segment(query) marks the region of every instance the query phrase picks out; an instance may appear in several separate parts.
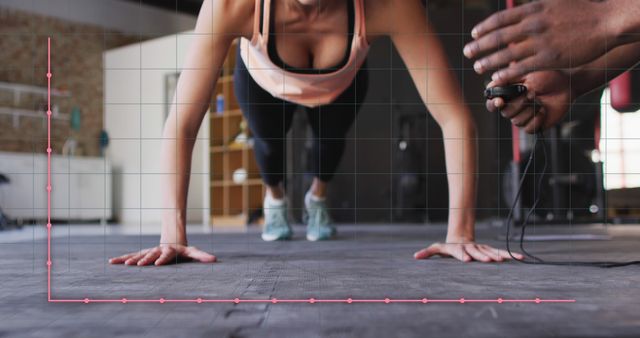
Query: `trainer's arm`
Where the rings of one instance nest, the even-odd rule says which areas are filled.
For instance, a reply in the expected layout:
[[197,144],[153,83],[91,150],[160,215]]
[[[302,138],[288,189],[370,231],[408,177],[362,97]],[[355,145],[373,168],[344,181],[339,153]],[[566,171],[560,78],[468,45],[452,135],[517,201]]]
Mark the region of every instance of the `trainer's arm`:
[[[526,75],[519,82],[523,83],[528,89],[528,94],[507,102],[500,98],[487,101],[487,109],[495,113],[499,111],[503,117],[508,118],[515,125],[522,128],[529,133],[533,133],[542,128],[548,128],[555,125],[564,118],[573,102],[582,95],[601,87],[620,74],[640,62],[640,43],[633,43],[616,48],[595,61],[568,71],[546,71],[534,72]],[[490,87],[496,83],[490,83]]]
[[464,53],[468,58],[479,58],[473,66],[478,73],[493,72],[492,79],[499,85],[507,84],[531,72],[547,70],[569,69],[591,62],[615,48],[626,44],[640,41],[640,1],[634,0],[540,0],[496,13],[473,28],[472,35],[476,39],[465,46]]
[[475,244],[474,228],[475,224],[476,183],[476,128],[469,109],[464,102],[460,87],[451,71],[444,49],[427,20],[425,7],[417,0],[392,0],[387,12],[389,16],[391,38],[408,69],[415,85],[424,103],[443,131],[446,157],[447,176],[449,187],[449,216],[446,243],[437,243],[417,253],[415,258],[425,258],[435,255],[452,256],[463,261],[476,260],[485,262],[502,260],[509,255],[487,246]]
[[596,60],[588,64],[573,69],[569,72],[572,76],[572,84],[575,88],[576,98],[601,87],[629,69],[640,63],[640,42],[635,42],[618,47]]

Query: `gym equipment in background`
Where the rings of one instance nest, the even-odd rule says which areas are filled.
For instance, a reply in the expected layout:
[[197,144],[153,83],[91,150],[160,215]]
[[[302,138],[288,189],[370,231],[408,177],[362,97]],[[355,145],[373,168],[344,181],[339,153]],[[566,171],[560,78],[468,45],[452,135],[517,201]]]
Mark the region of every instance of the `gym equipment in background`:
[[[509,204],[514,198],[518,186],[513,184],[522,178],[524,182],[522,195],[518,206],[523,210],[532,207],[537,197],[537,193],[541,195],[541,200],[536,209],[534,217],[539,221],[553,222],[557,221],[562,222],[576,220],[592,219],[594,215],[602,214],[603,210],[602,191],[602,185],[597,183],[602,181],[602,174],[598,169],[601,163],[594,163],[588,153],[578,146],[572,144],[570,140],[556,138],[557,131],[553,130],[548,133],[553,136],[543,136],[548,143],[543,146],[551,148],[547,150],[550,155],[549,161],[538,156],[534,158],[532,163],[533,171],[523,175],[525,163],[518,163],[518,170],[519,176],[514,176],[513,168],[507,168],[503,174],[503,200]],[[538,170],[543,167],[546,160],[553,169],[542,178]],[[528,158],[534,149],[530,148],[520,154],[522,158]],[[540,191],[536,191],[536,184],[541,178],[542,182]]]
[[611,106],[617,111],[623,113],[630,113],[640,111],[640,88],[638,87],[640,84],[640,75],[636,69],[625,72],[610,82]]
[[[548,154],[549,171],[544,178],[539,193],[543,195],[534,217],[539,222],[561,223],[573,221],[602,222],[606,219],[605,208],[602,165],[599,154],[599,100],[601,90],[583,98],[571,108],[571,114],[560,123],[544,132],[544,145]],[[512,131],[512,161],[504,172],[502,180],[502,190],[503,200],[509,204],[514,200],[519,182],[524,168],[526,159],[533,150],[536,138],[511,125]],[[535,183],[538,177],[537,168],[541,168],[544,160],[537,158],[532,162],[533,172],[524,176],[522,197],[516,204],[513,217],[515,221],[523,221],[523,210],[532,206],[535,195]]]
[[393,210],[393,219],[397,221],[423,223],[428,219],[427,200],[428,171],[426,166],[427,146],[424,140],[426,127],[426,114],[403,114],[397,118],[396,134],[400,136],[395,146],[394,156],[392,200]]
[[108,132],[106,130],[102,130],[100,134],[99,140],[100,150],[100,156],[105,156],[105,151],[109,144],[109,140],[110,141]]
[[[524,246],[526,229],[531,216],[534,214],[543,198],[540,190],[546,177],[548,167],[547,158],[547,152],[544,135],[541,130],[535,134],[535,138],[532,148],[522,172],[523,177],[519,178],[519,183],[515,189],[516,193],[506,220],[506,230],[505,241],[507,251],[512,258],[520,263],[529,264],[536,264],[560,266],[579,266],[609,268],[621,267],[635,265],[640,265],[640,261],[589,261],[545,260],[527,251]],[[540,172],[533,172],[539,176],[534,181],[534,193],[537,193],[524,219],[521,224],[521,230],[519,238],[519,247],[524,257],[519,259],[515,257],[511,250],[510,244],[512,237],[510,235],[511,225],[513,221],[514,208],[522,196],[526,176],[529,174],[532,164],[537,157],[536,152],[540,142],[542,153],[542,167]],[[526,88],[520,85],[510,85],[512,86],[491,88],[485,91],[485,98],[490,99],[499,97],[503,98],[506,102],[520,95],[526,93]],[[609,240],[610,236],[563,234],[565,235],[557,235],[545,236],[539,240],[589,240],[600,239]]]
[[[566,222],[580,219],[589,222],[605,220],[604,191],[602,169],[598,148],[600,131],[599,117],[600,113],[599,102],[601,91],[590,94],[581,101],[573,105],[571,112],[563,122],[545,132],[543,147],[548,147],[548,159],[550,172],[546,176],[540,190],[542,198],[534,216],[537,221],[554,222]],[[535,138],[512,124],[511,128],[512,140],[512,161],[503,174],[503,198],[509,204],[514,200],[525,163],[523,159],[527,158],[535,146]],[[536,159],[533,164],[535,172],[524,176],[523,197],[518,199],[513,211],[513,221],[522,221],[524,209],[532,206],[535,194],[536,170],[542,160]],[[485,91],[485,97],[503,97],[508,100],[527,91],[521,84],[499,88],[490,88]],[[506,8],[516,7],[516,0],[506,0]]]
[[[13,222],[11,222],[9,218],[0,207],[0,230],[4,230],[9,228]],[[4,175],[0,173],[0,186],[3,185],[7,184],[10,182],[8,178]]]

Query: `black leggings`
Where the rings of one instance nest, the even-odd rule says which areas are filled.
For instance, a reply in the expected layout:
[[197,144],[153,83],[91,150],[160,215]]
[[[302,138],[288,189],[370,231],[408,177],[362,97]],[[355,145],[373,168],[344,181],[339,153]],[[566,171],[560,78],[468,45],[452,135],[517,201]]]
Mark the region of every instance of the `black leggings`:
[[[238,53],[234,76],[234,87],[236,97],[254,138],[254,146],[256,159],[264,182],[270,186],[275,186],[284,180],[286,169],[285,157],[286,142],[286,136],[291,126],[294,111],[300,105],[274,97],[257,84],[249,73]],[[368,88],[368,75],[365,62],[353,82],[333,103],[313,108],[305,108],[314,135],[312,168],[314,176],[325,182],[330,181],[336,171],[345,148],[345,137],[355,119]]]

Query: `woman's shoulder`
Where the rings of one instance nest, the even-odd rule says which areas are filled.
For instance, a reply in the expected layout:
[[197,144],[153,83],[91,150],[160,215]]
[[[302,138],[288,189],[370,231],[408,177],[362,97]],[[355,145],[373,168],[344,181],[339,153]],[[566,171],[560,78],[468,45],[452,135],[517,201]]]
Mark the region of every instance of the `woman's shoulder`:
[[398,11],[407,6],[411,7],[415,6],[415,2],[423,3],[421,0],[360,0],[363,1],[366,20],[367,35],[372,39],[382,36],[388,35],[392,33],[395,25],[392,18],[394,17],[393,12]]
[[367,37],[370,42],[372,42],[379,37],[388,35],[391,25],[389,22],[388,12],[391,8],[393,0],[360,0],[363,2],[366,24]]
[[239,36],[251,36],[253,31],[254,17],[256,10],[256,0],[205,0],[200,11],[198,21],[203,23],[206,26],[221,26],[214,23],[224,23],[224,28],[218,29],[226,32],[235,34]]

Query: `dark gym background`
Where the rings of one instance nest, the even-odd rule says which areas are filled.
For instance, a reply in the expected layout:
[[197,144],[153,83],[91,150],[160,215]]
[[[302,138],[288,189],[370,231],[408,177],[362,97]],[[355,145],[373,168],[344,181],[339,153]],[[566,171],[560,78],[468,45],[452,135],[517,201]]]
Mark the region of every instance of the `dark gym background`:
[[[370,82],[369,91],[355,124],[350,133],[345,154],[337,175],[330,186],[329,199],[335,221],[347,223],[444,221],[447,215],[447,192],[442,135],[436,122],[427,112],[401,59],[389,39],[373,43],[368,63],[370,69]],[[479,161],[478,218],[497,216],[500,208],[504,208],[496,188],[501,186],[500,173],[510,158],[509,125],[485,110],[483,97],[484,79],[473,72],[472,65],[461,53],[464,43],[470,39],[467,32],[489,12],[481,6],[475,10],[467,5],[462,15],[462,1],[429,2],[429,6],[437,6],[437,15],[432,15],[431,19],[450,57],[450,62],[463,86],[478,127],[479,158],[501,159],[497,161]],[[303,139],[310,134],[303,114],[297,114],[291,134],[289,149],[290,173],[304,173],[308,159],[298,154],[309,154],[305,149],[308,145]],[[288,181],[294,188],[289,190],[294,215],[299,219],[302,197],[311,179],[304,175],[291,174]],[[495,136],[500,127],[506,138],[501,144]],[[403,138],[408,138],[405,150],[401,150]]]

